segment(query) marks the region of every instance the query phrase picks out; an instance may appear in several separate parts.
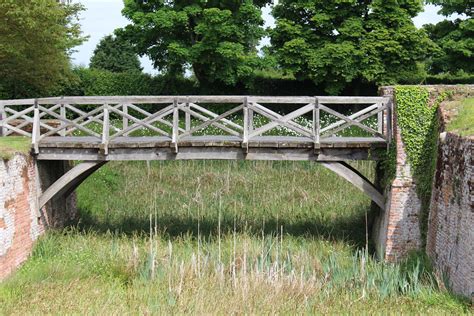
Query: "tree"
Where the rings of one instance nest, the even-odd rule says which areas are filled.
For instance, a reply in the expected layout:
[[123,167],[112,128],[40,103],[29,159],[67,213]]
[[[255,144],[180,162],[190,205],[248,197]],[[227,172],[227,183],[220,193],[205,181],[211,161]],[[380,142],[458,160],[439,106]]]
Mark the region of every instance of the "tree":
[[48,93],[63,80],[66,80],[71,73],[69,58],[72,48],[81,43],[83,39],[78,22],[78,14],[84,8],[78,4],[61,4],[54,0],[21,0],[17,1],[0,1],[0,94],[4,97],[20,97],[33,96]]
[[453,21],[446,20],[442,21],[435,25],[429,24],[424,26],[430,37],[441,49],[441,53],[433,59],[430,64],[430,72],[435,74],[442,73],[456,73],[461,72],[474,73],[474,21],[472,17],[473,9],[473,5],[472,0],[460,0],[452,1],[430,0],[429,3],[441,5],[440,13],[447,16],[457,13],[466,15],[467,19],[457,19]]
[[474,7],[474,3],[470,0],[448,0],[450,1],[442,0],[428,0],[425,2],[436,5],[441,6],[439,13],[445,16],[449,16],[455,13],[460,14],[464,14],[470,17],[472,17]]
[[392,84],[410,78],[419,78],[424,76],[421,63],[437,48],[423,30],[418,30],[411,21],[423,8],[422,0],[372,0],[346,0],[342,1],[324,0],[307,1],[303,0],[281,0],[274,8],[273,13],[276,19],[276,28],[271,31],[271,40],[273,51],[282,67],[299,79],[309,79],[320,85],[325,86],[326,91],[333,94],[338,93],[349,84],[373,83],[380,84]]
[[106,70],[113,72],[142,71],[138,57],[131,43],[120,37],[115,37],[110,35],[103,38],[97,46],[91,59],[90,68]]
[[132,23],[125,28],[121,33],[125,36],[135,45],[140,55],[147,55],[154,62],[154,66],[167,75],[176,76],[182,76],[186,69],[191,69],[201,85],[213,85],[217,84],[234,85],[241,79],[251,74],[258,60],[256,47],[260,39],[264,35],[263,22],[260,9],[264,5],[266,0],[220,0],[196,1],[178,0],[174,1],[152,0],[145,1],[125,0],[125,7],[123,13]]

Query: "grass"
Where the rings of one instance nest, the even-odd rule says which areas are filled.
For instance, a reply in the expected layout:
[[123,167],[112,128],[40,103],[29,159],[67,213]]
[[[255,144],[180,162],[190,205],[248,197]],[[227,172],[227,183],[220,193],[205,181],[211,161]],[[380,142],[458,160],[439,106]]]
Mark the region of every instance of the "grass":
[[26,137],[16,136],[11,136],[7,137],[0,137],[0,159],[6,160],[11,159],[14,154],[19,153],[28,153],[31,147],[31,139]]
[[453,119],[449,122],[447,127],[448,131],[454,132],[462,136],[474,136],[474,98],[470,98],[466,98],[461,101],[454,102],[448,105],[450,108],[454,108],[457,112]]
[[[178,162],[154,162],[112,163],[102,168],[80,187],[78,193],[81,221],[69,229],[49,233],[38,243],[30,260],[13,276],[0,284],[0,314],[177,314],[190,313],[233,314],[308,313],[315,314],[357,313],[371,314],[416,313],[453,314],[470,313],[468,303],[445,291],[433,274],[424,256],[415,254],[408,261],[395,265],[376,261],[366,247],[366,235],[372,215],[368,198],[320,165],[307,162],[266,162],[182,161]],[[374,177],[373,164],[360,162],[357,166],[370,178]]]

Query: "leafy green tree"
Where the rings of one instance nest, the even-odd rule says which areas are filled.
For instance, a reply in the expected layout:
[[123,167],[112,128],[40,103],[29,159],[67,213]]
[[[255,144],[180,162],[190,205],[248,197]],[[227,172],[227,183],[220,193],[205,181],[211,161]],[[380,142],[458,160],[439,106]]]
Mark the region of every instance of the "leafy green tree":
[[442,21],[435,25],[429,24],[424,26],[430,37],[441,49],[441,53],[433,59],[430,64],[430,72],[435,74],[442,73],[474,73],[474,19],[472,18],[474,3],[470,0],[456,0],[450,1],[430,0],[429,3],[441,5],[440,13],[447,16],[457,13],[466,15],[466,19],[457,19],[453,21],[447,20]]
[[60,4],[55,0],[24,0],[12,1],[0,1],[0,96],[6,98],[33,96],[45,94],[52,90],[62,81],[67,79],[71,73],[69,55],[74,47],[83,41],[78,20],[78,14],[84,8],[78,4]]
[[260,10],[267,0],[218,0],[198,1],[178,0],[174,1],[152,0],[145,1],[125,0],[125,6],[123,13],[132,23],[125,28],[122,33],[136,46],[140,55],[148,55],[154,63],[154,66],[166,74],[179,77],[188,69],[192,70],[201,85],[234,85],[242,78],[249,76],[258,62],[256,47],[260,39],[264,35],[263,22]]
[[420,80],[425,76],[421,63],[437,48],[423,30],[418,30],[411,21],[423,8],[422,0],[317,0],[313,1],[299,0],[281,0],[274,8],[273,13],[276,19],[276,27],[271,32],[271,40],[274,52],[281,66],[300,80],[305,79],[313,80],[316,84],[324,86],[326,91],[333,94],[338,93],[348,84],[359,85],[368,83],[391,84],[408,80]]
[[90,64],[90,68],[105,70],[117,73],[131,71],[142,71],[138,57],[133,47],[130,42],[120,37],[115,37],[110,35],[103,38],[97,46],[91,59]]
[[474,4],[472,0],[428,0],[425,2],[436,5],[441,6],[439,13],[445,16],[453,15],[451,14],[455,13],[460,14],[464,14],[471,17],[474,9]]

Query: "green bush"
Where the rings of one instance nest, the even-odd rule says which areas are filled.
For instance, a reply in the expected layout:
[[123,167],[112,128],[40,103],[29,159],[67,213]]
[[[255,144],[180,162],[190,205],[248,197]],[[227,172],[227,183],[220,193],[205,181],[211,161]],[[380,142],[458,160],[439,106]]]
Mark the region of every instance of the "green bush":
[[63,88],[55,93],[57,95],[80,96],[96,96],[119,95],[152,95],[175,94],[193,94],[196,92],[194,80],[184,78],[170,78],[163,76],[152,76],[148,74],[136,71],[117,73],[104,70],[84,68],[76,68],[74,71],[75,76],[72,80],[63,83]]
[[426,83],[429,84],[474,84],[474,74],[463,72],[459,72],[455,74],[448,73],[444,73],[435,75],[429,75],[426,79]]

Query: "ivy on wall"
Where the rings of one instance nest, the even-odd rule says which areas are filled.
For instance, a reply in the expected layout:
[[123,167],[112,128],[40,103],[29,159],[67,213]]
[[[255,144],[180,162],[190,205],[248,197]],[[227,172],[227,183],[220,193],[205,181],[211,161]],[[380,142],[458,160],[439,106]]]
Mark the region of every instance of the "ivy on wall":
[[437,116],[437,110],[440,104],[446,97],[449,94],[445,92],[440,93],[434,102],[430,102],[430,93],[426,88],[417,86],[404,86],[395,88],[395,92],[397,105],[397,121],[400,128],[402,138],[407,154],[408,159],[416,185],[417,192],[422,204],[422,212],[420,220],[422,234],[425,240],[426,234],[433,178],[435,173],[437,153],[437,142],[439,131],[439,124]]

